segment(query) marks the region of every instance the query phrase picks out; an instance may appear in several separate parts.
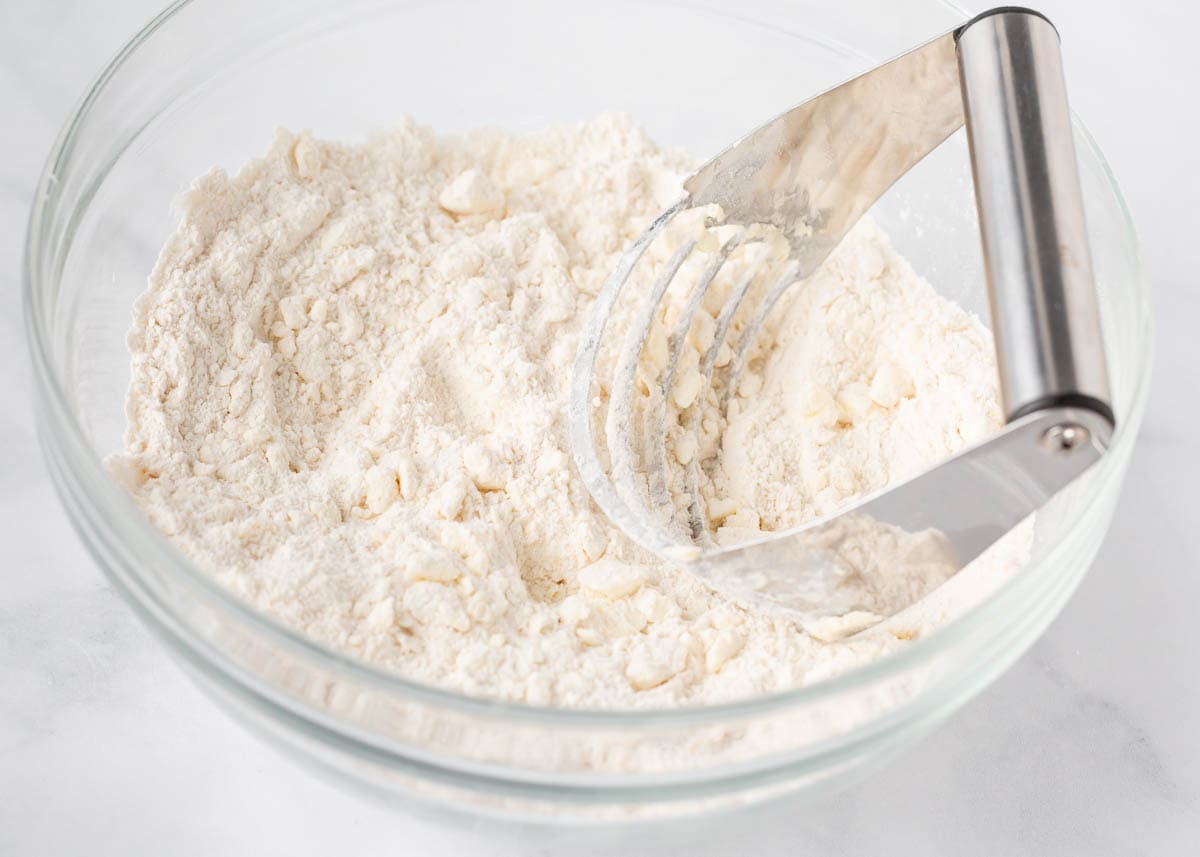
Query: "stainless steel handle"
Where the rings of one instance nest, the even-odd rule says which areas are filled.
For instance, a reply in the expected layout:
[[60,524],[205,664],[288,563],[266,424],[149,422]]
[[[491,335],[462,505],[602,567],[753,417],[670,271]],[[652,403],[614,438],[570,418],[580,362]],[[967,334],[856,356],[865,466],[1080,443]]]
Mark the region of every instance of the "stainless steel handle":
[[1113,422],[1108,377],[1057,31],[1047,19],[1030,10],[1008,7],[987,12],[964,25],[957,33],[957,57],[979,217],[1004,407],[1010,422],[1032,412],[1056,406],[1085,407]]

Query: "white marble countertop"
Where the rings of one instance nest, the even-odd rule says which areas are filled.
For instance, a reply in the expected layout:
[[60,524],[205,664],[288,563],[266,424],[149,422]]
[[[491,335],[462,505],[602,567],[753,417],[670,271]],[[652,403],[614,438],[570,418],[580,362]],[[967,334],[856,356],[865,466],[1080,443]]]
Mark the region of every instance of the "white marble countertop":
[[261,854],[490,854],[729,853],[735,848],[763,854],[987,854],[1122,855],[1195,853],[1200,846],[1200,627],[1200,518],[1195,486],[1199,483],[1200,294],[1194,266],[1199,185],[1193,161],[1200,130],[1195,93],[1200,82],[1194,40],[1200,14],[1181,5],[1045,0],[1037,4],[1061,25],[1074,106],[1090,126],[1121,181],[1141,230],[1157,316],[1156,372],[1149,412],[1114,525],[1095,567],[1061,617],[1025,657],[932,737],[867,783],[805,810],[778,804],[741,817],[629,834],[590,834],[479,821],[447,825],[440,819],[393,812],[335,789],[262,746],[211,705],[140,626],[84,555],[43,472],[28,405],[32,394],[20,316],[19,267],[27,206],[42,160],[74,101],[103,62],[157,7],[160,1],[7,0],[0,9],[0,104],[4,116],[0,163],[0,383],[10,404],[0,412],[0,855]]

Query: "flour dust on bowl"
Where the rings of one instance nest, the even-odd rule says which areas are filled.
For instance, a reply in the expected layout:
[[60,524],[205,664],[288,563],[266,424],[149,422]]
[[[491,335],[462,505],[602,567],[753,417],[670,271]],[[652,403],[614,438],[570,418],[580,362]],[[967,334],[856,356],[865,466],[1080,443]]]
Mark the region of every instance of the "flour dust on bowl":
[[[197,0],[172,7],[131,41],[86,96],[51,155],[31,218],[24,281],[40,428],[51,475],[82,538],[113,583],[220,704],[274,744],[394,800],[416,796],[489,812],[569,819],[653,817],[727,807],[788,793],[818,794],[857,777],[924,734],[1012,662],[1055,616],[1093,558],[1112,512],[1144,404],[1149,350],[1148,312],[1132,229],[1112,177],[1084,131],[1073,130],[1117,427],[1101,462],[949,581],[918,574],[890,593],[871,629],[817,628],[730,599],[623,536],[598,510],[572,463],[567,411],[571,366],[588,312],[625,248],[674,199],[697,162],[787,105],[859,73],[969,16],[943,3],[742,5],[431,4],[235,4]],[[708,460],[717,538],[775,531],[819,517],[983,440],[1007,419],[997,384],[966,139],[960,131],[899,180],[818,271],[767,316],[731,400],[737,413],[667,447],[676,460]],[[684,410],[720,311],[686,332],[673,403]],[[723,56],[727,70],[697,86],[691,57]],[[712,288],[714,302],[737,286],[737,257]]]

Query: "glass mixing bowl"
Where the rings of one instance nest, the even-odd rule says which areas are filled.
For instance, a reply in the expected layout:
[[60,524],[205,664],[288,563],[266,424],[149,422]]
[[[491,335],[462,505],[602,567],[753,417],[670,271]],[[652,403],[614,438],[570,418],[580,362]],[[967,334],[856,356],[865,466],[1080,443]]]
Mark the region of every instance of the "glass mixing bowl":
[[[966,13],[936,0],[857,2],[570,3],[533,0],[469,3],[190,0],[161,13],[120,52],[86,95],[51,153],[31,215],[23,280],[29,339],[37,380],[37,418],[51,476],[80,535],[109,579],[199,682],[244,723],[297,756],[396,800],[408,794],[496,812],[571,818],[626,818],[734,806],[782,793],[824,791],[857,777],[933,728],[1021,654],[1059,611],[1097,552],[1113,510],[1145,404],[1150,350],[1150,319],[1134,233],[1114,180],[1086,131],[1075,128],[1119,424],[1109,456],[1038,515],[1032,560],[981,603],[882,661],[791,692],[712,707],[637,712],[560,710],[478,699],[411,682],[348,659],[286,629],[230,595],[182,556],[150,525],[106,473],[101,458],[121,447],[129,359],[124,344],[132,304],[177,218],[170,201],[214,163],[230,170],[265,151],[278,124],[351,140],[410,115],[447,133],[489,124],[523,132],[620,108],[644,123],[654,138],[706,157],[777,111],[963,20]],[[986,307],[965,146],[960,134],[905,178],[874,212],[902,251],[945,294],[983,315]]]

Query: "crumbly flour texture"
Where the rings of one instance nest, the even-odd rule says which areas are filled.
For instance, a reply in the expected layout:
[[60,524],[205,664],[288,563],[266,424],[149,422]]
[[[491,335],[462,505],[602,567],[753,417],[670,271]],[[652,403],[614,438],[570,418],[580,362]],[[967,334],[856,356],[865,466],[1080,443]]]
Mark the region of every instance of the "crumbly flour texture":
[[[217,169],[198,180],[183,201],[183,223],[167,244],[135,311],[126,449],[109,464],[147,515],[180,549],[248,602],[331,647],[418,680],[479,695],[539,704],[618,708],[718,702],[803,685],[882,656],[943,622],[1021,565],[1025,544],[1005,540],[965,571],[889,620],[858,635],[819,639],[785,618],[740,606],[630,544],[595,508],[572,465],[565,409],[577,337],[590,303],[620,252],[679,191],[693,162],[682,152],[659,149],[623,116],[518,137],[493,132],[444,139],[410,122],[357,146],[280,133],[268,155],[231,176]],[[935,294],[868,220],[855,229],[818,275],[796,289],[739,389],[711,484],[724,538],[795,524],[939,460],[998,427],[1000,421],[991,338],[977,319]]]

